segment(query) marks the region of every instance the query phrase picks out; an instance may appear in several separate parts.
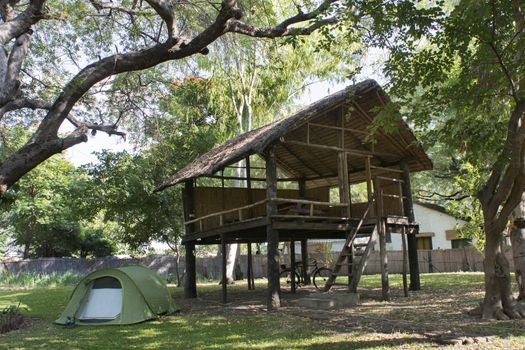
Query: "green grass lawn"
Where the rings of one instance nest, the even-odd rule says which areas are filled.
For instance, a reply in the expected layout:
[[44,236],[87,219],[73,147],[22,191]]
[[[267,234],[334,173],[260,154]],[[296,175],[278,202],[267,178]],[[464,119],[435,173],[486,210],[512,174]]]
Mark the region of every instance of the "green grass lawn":
[[199,284],[199,300],[183,300],[181,289],[171,288],[181,313],[152,321],[130,326],[81,326],[69,329],[53,324],[66,304],[73,287],[49,288],[38,288],[22,290],[0,290],[0,307],[20,302],[25,314],[32,318],[32,326],[0,336],[0,349],[186,349],[190,348],[209,349],[303,349],[348,348],[373,349],[398,347],[405,349],[424,349],[439,346],[414,330],[404,331],[404,325],[435,325],[436,329],[449,328],[454,331],[469,332],[495,337],[483,348],[525,348],[524,323],[520,321],[485,323],[465,314],[467,310],[478,303],[482,295],[483,275],[474,273],[462,274],[422,274],[422,292],[412,293],[408,299],[401,297],[401,282],[399,276],[391,276],[393,301],[387,303],[377,300],[380,285],[379,276],[364,276],[362,283],[362,304],[356,308],[336,311],[337,316],[330,320],[320,317],[327,313],[302,310],[285,301],[283,309],[277,312],[269,313],[263,310],[265,280],[257,281],[256,292],[246,290],[246,284],[241,282],[229,287],[230,303],[226,306],[220,305],[220,286],[215,283]]

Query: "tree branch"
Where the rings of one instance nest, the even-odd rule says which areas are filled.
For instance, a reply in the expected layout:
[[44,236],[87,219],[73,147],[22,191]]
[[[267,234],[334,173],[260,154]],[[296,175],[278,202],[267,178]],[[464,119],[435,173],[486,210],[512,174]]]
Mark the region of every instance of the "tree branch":
[[20,99],[16,99],[9,102],[0,108],[0,121],[4,114],[8,112],[20,109],[27,108],[35,110],[36,109],[43,109],[48,110],[51,108],[52,104],[46,101],[37,99],[22,98]]
[[169,1],[161,0],[146,0],[151,7],[155,10],[167,25],[168,36],[168,40],[177,36],[177,29],[175,19],[175,14],[172,7],[171,3]]
[[272,38],[289,36],[308,35],[320,28],[324,26],[337,23],[338,20],[334,17],[316,21],[308,27],[294,27],[292,28],[277,26],[271,28],[261,29],[238,20],[233,20],[228,23],[228,32],[243,34],[251,37],[268,38]]
[[78,121],[77,119],[70,115],[66,118],[80,131],[84,130],[84,133],[87,133],[88,130],[101,131],[106,133],[109,135],[116,135],[120,136],[124,139],[126,139],[126,133],[117,130],[116,125],[102,125],[94,123],[87,123]]
[[31,0],[29,4],[25,10],[11,20],[0,24],[0,47],[8,43],[15,38],[17,38],[21,35],[26,32],[30,29],[32,25],[36,23],[43,18],[42,14],[42,10],[45,0]]
[[525,120],[524,116],[525,110],[525,101],[520,101],[516,106],[509,120],[507,129],[508,129],[507,137],[504,148],[495,164],[488,180],[482,190],[478,193],[478,197],[484,207],[485,215],[489,218],[494,218],[503,202],[507,199],[512,188],[512,184],[516,181],[516,177],[523,171],[523,147],[525,143]]
[[7,69],[3,80],[3,84],[0,88],[0,107],[6,103],[17,93],[19,86],[19,76],[23,62],[28,52],[30,39],[32,34],[31,29],[17,38],[16,42],[9,55],[7,63]]

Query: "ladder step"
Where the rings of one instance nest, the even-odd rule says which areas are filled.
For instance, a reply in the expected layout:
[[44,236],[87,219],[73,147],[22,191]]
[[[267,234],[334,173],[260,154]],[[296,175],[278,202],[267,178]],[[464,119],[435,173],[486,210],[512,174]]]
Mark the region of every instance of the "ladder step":
[[358,233],[355,238],[357,239],[358,238],[370,238],[372,234],[372,232],[368,233]]

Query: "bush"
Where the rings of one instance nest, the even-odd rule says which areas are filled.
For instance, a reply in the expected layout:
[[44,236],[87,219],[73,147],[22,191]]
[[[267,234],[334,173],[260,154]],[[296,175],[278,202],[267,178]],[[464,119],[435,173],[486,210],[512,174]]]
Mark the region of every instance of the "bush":
[[19,304],[17,305],[10,305],[6,307],[0,311],[0,334],[4,333],[21,328],[24,322],[24,318],[21,312]]
[[31,272],[24,272],[16,274],[0,274],[0,287],[15,288],[54,287],[76,285],[83,276],[69,271],[64,273],[39,274]]

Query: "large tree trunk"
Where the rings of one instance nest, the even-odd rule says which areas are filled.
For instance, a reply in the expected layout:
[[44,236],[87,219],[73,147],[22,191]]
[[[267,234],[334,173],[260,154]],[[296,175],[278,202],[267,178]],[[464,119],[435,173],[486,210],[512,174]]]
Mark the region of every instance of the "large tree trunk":
[[[505,320],[512,318],[520,318],[525,317],[525,307],[517,302],[512,295],[510,269],[509,264],[502,250],[502,242],[503,236],[502,232],[486,231],[485,257],[484,261],[485,281],[485,297],[481,308],[482,314],[482,318],[486,320],[495,319]],[[492,226],[485,224],[486,228]]]
[[515,274],[519,291],[518,300],[522,300],[525,299],[525,196],[522,196],[522,200],[519,205],[515,209],[511,217],[512,226],[510,230],[510,236],[515,270]]

